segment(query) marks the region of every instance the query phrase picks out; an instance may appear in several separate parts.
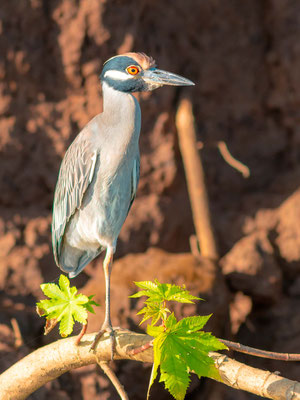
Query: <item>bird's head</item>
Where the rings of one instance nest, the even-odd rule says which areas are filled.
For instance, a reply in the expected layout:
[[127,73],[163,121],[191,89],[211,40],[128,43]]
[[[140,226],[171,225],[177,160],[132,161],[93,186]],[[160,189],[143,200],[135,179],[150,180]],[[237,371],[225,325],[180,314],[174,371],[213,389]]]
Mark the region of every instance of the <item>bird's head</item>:
[[154,59],[142,53],[125,53],[125,54],[112,57],[104,63],[103,69],[100,78],[102,82],[107,84],[114,89],[123,92],[129,93],[133,92],[150,91],[155,89],[164,85],[181,86],[186,86],[195,85],[192,81],[175,74],[162,70],[156,68]]

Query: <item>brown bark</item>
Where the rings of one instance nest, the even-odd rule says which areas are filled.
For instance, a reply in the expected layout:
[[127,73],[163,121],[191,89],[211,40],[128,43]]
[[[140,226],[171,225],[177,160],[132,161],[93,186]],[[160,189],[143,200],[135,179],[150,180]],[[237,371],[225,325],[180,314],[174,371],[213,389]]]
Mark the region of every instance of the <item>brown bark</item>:
[[[7,400],[19,400],[26,399],[29,395],[49,381],[56,378],[69,370],[102,361],[110,361],[110,340],[107,335],[98,343],[95,353],[89,351],[95,334],[89,334],[84,336],[80,345],[76,346],[74,337],[60,340],[37,350],[22,359],[7,370],[0,377],[0,398]],[[257,395],[276,400],[284,400],[289,399],[300,400],[300,383],[282,377],[270,372],[257,369],[238,362],[218,353],[211,353],[220,374],[223,383],[234,388],[247,391]],[[133,355],[132,349],[144,345],[152,339],[147,335],[139,334],[125,330],[118,330],[116,336],[116,349],[115,360],[122,359],[129,359],[144,362],[153,362],[153,351],[151,347],[144,351]]]

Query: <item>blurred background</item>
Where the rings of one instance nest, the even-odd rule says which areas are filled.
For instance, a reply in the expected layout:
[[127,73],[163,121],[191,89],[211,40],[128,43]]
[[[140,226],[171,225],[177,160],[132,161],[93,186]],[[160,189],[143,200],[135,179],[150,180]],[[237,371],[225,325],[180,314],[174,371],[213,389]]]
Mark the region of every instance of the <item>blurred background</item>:
[[[30,351],[57,338],[57,331],[44,338],[42,320],[35,312],[35,302],[42,296],[39,284],[57,279],[60,272],[55,265],[52,254],[50,231],[52,200],[60,163],[68,146],[85,124],[101,110],[101,88],[98,78],[104,61],[114,55],[129,51],[142,51],[156,59],[158,67],[183,75],[196,83],[195,87],[187,89],[192,101],[198,138],[204,145],[201,152],[204,165],[214,228],[221,258],[219,268],[204,260],[199,261],[190,254],[189,237],[195,232],[174,119],[183,89],[166,87],[141,96],[142,119],[141,146],[141,177],[137,197],[120,235],[112,277],[112,325],[143,331],[136,313],[142,303],[127,299],[136,289],[132,281],[155,279],[186,285],[191,292],[207,300],[194,306],[180,306],[176,311],[180,316],[214,313],[208,328],[217,336],[235,340],[247,345],[280,352],[300,352],[300,113],[300,3],[296,0],[198,0],[138,0],[2,0],[0,8],[0,333],[0,367],[2,371]],[[30,399],[85,400],[118,399],[117,393],[95,365],[67,373],[36,392]],[[114,368],[132,400],[144,399],[151,369],[133,362],[117,362]],[[227,400],[256,398],[213,382],[193,379],[186,399]],[[104,305],[104,285],[100,259],[72,281],[86,293],[95,294],[98,302]],[[280,372],[291,379],[299,379],[300,365],[256,359],[234,354],[236,358],[251,365]],[[224,162],[215,144],[220,141],[225,141],[232,154],[251,169],[251,177],[246,179]],[[91,319],[89,332],[99,329],[104,315],[102,306]],[[158,383],[153,389],[153,399],[170,399],[168,393]]]

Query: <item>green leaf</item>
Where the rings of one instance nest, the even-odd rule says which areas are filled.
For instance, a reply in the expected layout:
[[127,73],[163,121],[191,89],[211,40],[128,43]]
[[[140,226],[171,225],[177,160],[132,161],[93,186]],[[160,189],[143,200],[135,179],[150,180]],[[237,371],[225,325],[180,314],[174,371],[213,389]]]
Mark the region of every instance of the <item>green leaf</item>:
[[[61,274],[59,280],[59,284],[60,288],[66,295],[70,297],[71,295],[70,286],[70,282],[68,278],[64,275]],[[74,287],[76,291],[78,290]]]
[[147,334],[155,338],[159,337],[159,336],[165,332],[165,328],[162,326],[154,326],[148,325],[147,328]]
[[169,284],[161,283],[157,280],[154,282],[149,281],[135,282],[135,284],[143,290],[140,291],[130,296],[132,298],[139,298],[143,296],[149,297],[145,302],[145,307],[137,314],[145,314],[141,322],[142,323],[149,319],[152,319],[151,324],[153,325],[157,323],[160,319],[165,321],[170,311],[164,304],[168,301],[174,301],[182,303],[193,303],[193,300],[202,300],[197,297],[192,295],[183,287],[178,286],[173,284]]
[[94,296],[88,296],[81,294],[77,294],[77,290],[76,286],[70,287],[69,279],[65,275],[60,275],[59,281],[59,285],[51,283],[41,285],[41,288],[44,294],[50,298],[48,299],[44,299],[37,303],[40,312],[45,316],[47,320],[53,320],[60,322],[59,331],[61,336],[65,337],[71,334],[73,330],[74,322],[76,321],[82,324],[87,324],[88,312],[89,311],[94,313],[93,306],[99,306],[92,298]]
[[213,359],[207,354],[211,351],[226,349],[227,347],[216,338],[209,333],[200,331],[211,316],[198,316],[185,318],[178,322],[172,312],[165,322],[165,327],[150,326],[147,330],[148,334],[154,337],[153,347],[154,349],[154,365],[149,386],[148,393],[157,374],[158,366],[161,373],[160,380],[173,396],[177,400],[183,400],[190,381],[189,373],[193,372],[197,374],[199,378],[202,376],[220,379],[219,373],[214,364]]
[[132,298],[138,298],[144,296],[150,297],[147,301],[156,302],[170,301],[174,301],[182,303],[193,303],[192,299],[193,300],[202,300],[197,297],[190,294],[188,290],[185,289],[185,287],[181,287],[173,284],[169,284],[161,283],[156,279],[155,282],[147,281],[135,282],[136,286],[137,286],[144,290],[138,292],[130,296]]
[[160,368],[161,375],[160,376],[160,382],[164,382],[166,389],[178,400],[183,400],[190,382],[189,374],[187,366],[186,361],[181,354],[176,354],[170,355],[170,351],[171,352],[175,350],[174,343],[170,340],[166,338],[162,350]]
[[158,352],[157,348],[157,344],[153,349],[154,353],[154,360],[151,372],[150,380],[147,392],[147,400],[149,399],[150,391],[151,387],[155,380],[157,376],[158,368],[160,364],[160,357],[161,351],[159,350]]
[[162,334],[164,333],[164,328],[161,326],[148,326],[147,329],[147,333],[152,336],[158,338],[156,339],[155,339],[153,344],[154,360],[149,384],[147,394],[147,400],[149,399],[150,391],[151,387],[157,376],[158,368],[161,362],[161,357],[162,349],[164,338]]
[[150,302],[145,304],[147,305],[136,314],[139,315],[144,314],[144,316],[141,322],[140,321],[140,325],[144,322],[149,319],[152,319],[151,325],[155,325],[159,320],[160,319],[165,320],[167,317],[168,313],[171,311],[167,308],[162,306],[161,303],[154,302],[152,303]]
[[76,303],[79,304],[85,304],[89,302],[89,298],[85,295],[81,294],[77,294],[79,295],[76,295]]
[[205,316],[196,316],[188,317],[184,318],[178,322],[176,322],[176,331],[178,334],[182,332],[183,334],[190,333],[198,331],[204,327],[211,316],[212,314]]
[[140,287],[142,289],[149,290],[153,290],[155,291],[157,287],[157,284],[151,281],[141,281],[139,282],[134,282],[136,286]]
[[[178,322],[175,317],[166,306],[166,301],[175,301],[181,303],[192,303],[196,300],[202,300],[190,294],[186,288],[175,285],[160,283],[157,279],[153,282],[145,281],[135,283],[142,290],[129,297],[134,298],[147,297],[143,308],[137,313],[144,316],[141,323],[151,318],[151,325],[147,325],[147,333],[153,337],[154,361],[147,396],[148,400],[151,387],[157,376],[158,370],[160,368],[160,380],[174,397],[177,400],[183,400],[185,396],[187,388],[190,382],[189,374],[193,372],[197,374],[199,378],[202,376],[220,379],[219,373],[214,364],[213,359],[209,356],[209,352],[228,348],[211,334],[201,331],[211,316],[198,316],[185,318]],[[163,324],[159,326],[154,325],[161,319]]]
[[87,309],[87,311],[95,314],[95,312],[92,306],[101,306],[98,303],[91,299],[95,296],[93,295],[89,295],[91,296],[88,296],[89,301],[85,304],[81,304]]
[[87,312],[86,308],[85,308],[80,305],[74,305],[73,308],[73,317],[75,321],[80,322],[78,323],[86,324],[88,316],[88,312]]
[[52,283],[47,283],[49,284],[41,284],[41,288],[43,292],[47,297],[64,299],[67,297],[64,294],[56,284]]
[[66,308],[65,312],[62,315],[61,313],[61,318],[59,328],[59,332],[62,337],[66,337],[72,333],[74,324],[74,320],[72,317],[72,311],[70,308]]
[[195,303],[191,300],[201,300],[201,298],[191,295],[186,289],[176,285],[173,285],[167,284],[167,288],[165,292],[165,296],[167,301],[176,301],[182,303]]

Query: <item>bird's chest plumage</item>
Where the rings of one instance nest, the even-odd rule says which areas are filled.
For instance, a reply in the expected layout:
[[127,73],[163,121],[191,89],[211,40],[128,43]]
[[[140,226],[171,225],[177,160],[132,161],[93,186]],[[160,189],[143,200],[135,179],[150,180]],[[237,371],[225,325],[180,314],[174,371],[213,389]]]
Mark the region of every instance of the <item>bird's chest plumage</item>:
[[115,246],[116,241],[129,210],[133,195],[137,167],[139,163],[139,149],[138,144],[140,129],[140,111],[137,101],[130,96],[128,103],[122,102],[122,110],[114,108],[104,122],[105,113],[91,126],[95,137],[95,147],[97,151],[97,161],[93,178],[84,196],[81,207],[74,215],[71,222],[73,228],[68,230],[72,235],[67,237],[78,248],[86,246],[86,243],[94,243],[96,248],[100,243],[104,248],[108,245]]

